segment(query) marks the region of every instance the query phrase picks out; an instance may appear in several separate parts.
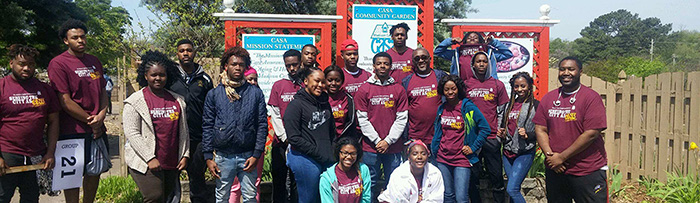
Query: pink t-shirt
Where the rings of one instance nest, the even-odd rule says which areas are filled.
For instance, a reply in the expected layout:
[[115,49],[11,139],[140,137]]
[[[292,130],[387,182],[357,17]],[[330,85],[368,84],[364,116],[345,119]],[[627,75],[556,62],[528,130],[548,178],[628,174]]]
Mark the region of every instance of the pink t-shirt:
[[[397,113],[408,109],[408,105],[406,93],[403,87],[397,83],[394,83],[386,86],[382,86],[366,83],[361,85],[355,97],[356,110],[367,112],[370,121],[381,139],[383,139],[388,136],[391,127],[396,119]],[[364,137],[363,146],[363,150],[366,152],[376,153],[375,144],[366,137]],[[399,153],[402,149],[402,139],[400,139],[390,146],[386,153]]]
[[155,131],[156,139],[156,158],[160,163],[162,168],[166,170],[172,170],[177,169],[178,160],[179,138],[179,121],[181,113],[181,108],[178,102],[170,93],[166,92],[163,97],[159,97],[151,92],[148,88],[144,88],[143,91],[144,98],[149,109],[149,110]]
[[471,61],[473,57],[474,54],[481,51],[486,51],[486,45],[482,44],[478,44],[474,45],[462,45],[457,49],[459,57],[458,59],[460,67],[460,75],[459,75],[461,79],[466,80],[473,77],[473,71],[471,67]]
[[465,124],[461,113],[462,100],[455,106],[445,105],[441,118],[441,126],[443,133],[443,135],[439,144],[439,148],[437,154],[437,162],[444,163],[456,167],[472,167],[466,155],[463,154],[461,150],[464,145],[465,134],[464,130]]
[[359,87],[367,81],[372,74],[360,68],[359,67],[359,71],[360,72],[355,75],[350,74],[344,67],[343,69],[344,79],[345,79],[343,84],[342,86],[351,96],[355,97],[355,93],[358,91]]
[[48,120],[48,115],[60,111],[60,106],[57,97],[53,89],[47,84],[42,82],[35,78],[29,79],[20,83],[10,75],[0,79],[0,146],[1,152],[6,152],[30,156],[45,155],[47,147],[43,139],[45,126]]
[[329,95],[328,100],[332,110],[335,123],[336,131],[336,136],[339,137],[342,135],[342,132],[345,127],[345,122],[348,117],[350,117],[352,112],[348,112],[347,106],[350,99],[341,88],[341,91],[340,91],[334,95]]
[[[599,94],[590,88],[581,85],[581,87],[577,94],[569,95],[562,93],[560,99],[558,99],[560,89],[556,89],[548,93],[542,98],[533,120],[535,124],[547,127],[548,131],[550,146],[553,152],[561,152],[568,148],[584,131],[594,129],[607,129],[605,107]],[[565,174],[580,176],[587,175],[598,170],[607,164],[606,153],[602,136],[598,136],[586,149],[570,158],[565,162],[568,163]],[[571,105],[570,98],[575,96],[576,100]],[[560,105],[556,107],[553,103],[558,100],[560,101]]]
[[433,126],[437,113],[437,109],[441,102],[441,98],[437,93],[437,81],[435,72],[431,72],[425,79],[415,74],[412,76],[407,88],[409,108],[408,137],[411,139],[418,139],[429,145],[432,141],[434,130]]
[[497,107],[501,105],[506,104],[509,100],[507,92],[503,83],[497,79],[489,78],[482,82],[475,78],[470,78],[464,82],[467,84],[467,96],[480,110],[491,127],[491,132],[487,139],[496,139],[497,127]]
[[412,57],[413,49],[407,47],[407,50],[402,54],[400,54],[393,49],[393,48],[386,51],[392,58],[392,67],[390,75],[393,78],[397,81],[402,81],[402,79],[409,75],[413,73],[412,62]]
[[[509,134],[505,136],[510,136],[514,134],[516,134],[513,136],[519,136],[517,128],[521,128],[517,126],[518,124],[517,122],[521,108],[523,103],[518,102],[514,102],[513,105],[512,109],[508,114],[508,126],[507,124],[508,133]],[[504,155],[508,157],[509,158],[513,158],[517,156],[517,154],[516,154],[504,149],[503,151]]]
[[[71,99],[86,111],[90,115],[96,115],[100,109],[100,96],[105,90],[106,81],[102,76],[104,72],[102,65],[98,59],[94,56],[87,54],[80,58],[70,54],[66,51],[52,59],[47,68],[50,83],[55,91],[70,95]],[[92,133],[92,128],[88,125],[74,118],[64,111],[60,111],[60,134],[65,135],[83,133]]]
[[288,105],[294,98],[294,96],[301,87],[300,85],[294,84],[291,80],[285,79],[281,79],[274,83],[271,89],[270,95],[269,99],[268,104],[279,108],[282,116],[284,116],[285,111]]
[[362,182],[359,175],[357,170],[351,170],[347,172],[342,171],[339,166],[335,166],[335,172],[338,183],[338,195],[337,199],[338,203],[359,203],[361,199],[363,189],[370,189],[368,188],[362,188]]

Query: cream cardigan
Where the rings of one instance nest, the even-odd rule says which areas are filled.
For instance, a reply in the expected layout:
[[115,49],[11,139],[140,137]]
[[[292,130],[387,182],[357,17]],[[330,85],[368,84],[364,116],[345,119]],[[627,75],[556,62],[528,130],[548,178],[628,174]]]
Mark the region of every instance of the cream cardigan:
[[[123,128],[126,139],[124,154],[127,166],[141,173],[146,173],[148,168],[147,161],[155,158],[156,148],[156,141],[154,129],[150,113],[143,94],[143,88],[131,95],[124,101],[123,114]],[[183,97],[173,92],[168,90],[169,93],[175,97],[181,108],[181,112],[179,122],[179,144],[178,153],[179,155],[178,162],[184,157],[189,157],[189,138],[186,115],[186,105]]]

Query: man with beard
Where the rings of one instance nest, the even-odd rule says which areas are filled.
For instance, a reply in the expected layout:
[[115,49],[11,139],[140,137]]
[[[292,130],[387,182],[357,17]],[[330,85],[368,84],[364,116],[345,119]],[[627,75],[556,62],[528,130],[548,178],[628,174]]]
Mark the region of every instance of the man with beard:
[[[203,67],[193,61],[197,53],[193,42],[187,39],[183,39],[178,41],[176,46],[177,50],[176,54],[179,60],[179,65],[177,70],[165,70],[168,71],[179,71],[175,75],[182,76],[175,79],[169,89],[174,92],[185,97],[187,119],[190,138],[190,158],[188,159],[187,170],[189,178],[190,190],[190,199],[192,203],[211,202],[214,191],[212,190],[207,191],[204,174],[206,167],[201,143],[202,139],[203,111],[204,102],[208,91],[214,87],[210,76],[204,72]],[[176,190],[174,198],[179,200],[179,190]]]
[[270,121],[276,135],[272,148],[271,155],[272,157],[271,166],[273,182],[273,202],[288,202],[286,201],[296,202],[298,198],[296,196],[296,186],[294,183],[294,179],[286,164],[286,152],[288,145],[286,133],[282,119],[288,105],[294,98],[294,96],[301,87],[302,79],[299,78],[298,74],[302,61],[302,54],[299,50],[289,49],[283,55],[283,60],[288,74],[288,78],[281,79],[274,83],[271,90],[268,103],[268,110],[270,114]]
[[441,98],[437,93],[438,81],[447,74],[443,71],[439,70],[435,70],[430,67],[431,58],[427,49],[421,47],[413,51],[412,55],[412,59],[414,67],[414,73],[407,76],[403,79],[402,84],[408,95],[408,101],[409,107],[407,135],[409,139],[413,139],[420,140],[430,146],[434,131],[433,126],[437,112],[437,108],[441,102]]
[[607,129],[605,107],[599,94],[593,90],[581,84],[580,80],[582,69],[582,63],[576,57],[566,57],[559,62],[559,80],[563,87],[551,91],[544,96],[537,109],[533,121],[536,125],[535,130],[538,142],[543,152],[546,156],[546,170],[545,174],[547,187],[547,198],[549,202],[579,202],[606,202],[608,198],[606,179],[607,160],[601,131]]
[[[20,202],[39,202],[40,189],[37,180],[37,171],[29,171],[10,174],[4,174],[7,168],[41,163],[44,170],[50,170],[54,165],[54,154],[59,134],[59,115],[60,107],[57,96],[51,87],[35,78],[36,65],[35,60],[39,54],[38,50],[25,45],[15,44],[10,46],[8,55],[10,59],[11,75],[0,79],[0,149],[1,153],[0,160],[0,202],[10,202],[17,187],[20,194]],[[47,135],[47,144],[44,143],[44,135]]]
[[391,56],[393,61],[391,71],[391,77],[398,81],[402,81],[404,77],[409,76],[413,72],[412,57],[414,50],[411,48],[406,46],[407,36],[408,32],[410,29],[406,23],[399,23],[399,24],[392,26],[390,30],[391,38],[393,41],[393,47],[386,51]]

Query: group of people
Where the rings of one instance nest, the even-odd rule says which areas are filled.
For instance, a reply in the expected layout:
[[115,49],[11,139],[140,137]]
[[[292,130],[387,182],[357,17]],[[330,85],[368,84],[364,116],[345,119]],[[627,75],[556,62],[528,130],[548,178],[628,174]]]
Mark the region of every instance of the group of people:
[[[467,33],[464,37],[444,40],[434,51],[435,55],[451,61],[450,73],[431,68],[433,58],[425,48],[412,49],[406,46],[408,24],[400,23],[389,29],[394,47],[374,55],[370,72],[358,66],[358,43],[350,38],[339,45],[343,67],[332,65],[322,69],[316,61],[319,50],[311,43],[300,50],[290,49],[281,56],[288,75],[273,84],[268,101],[257,83],[257,73],[251,65],[250,54],[242,47],[228,48],[221,58],[219,81],[215,82],[195,61],[197,46],[190,40],[181,40],[176,43],[178,64],[159,51],[149,51],[142,55],[137,70],[137,81],[141,88],[124,101],[123,128],[126,139],[124,154],[131,175],[143,196],[144,202],[179,202],[179,171],[188,170],[191,202],[257,202],[260,198],[259,187],[269,123],[275,133],[271,153],[273,202],[481,202],[478,187],[480,176],[487,176],[494,201],[504,203],[507,194],[511,202],[526,202],[519,189],[532,163],[538,146],[546,156],[547,198],[553,202],[601,202],[607,200],[606,157],[600,132],[606,128],[605,110],[600,95],[579,83],[582,63],[574,57],[563,58],[558,64],[561,87],[548,93],[539,101],[534,98],[534,80],[526,71],[515,74],[510,80],[511,94],[497,77],[495,63],[512,57],[510,50],[497,40],[474,32]],[[22,45],[11,45],[9,54],[12,75],[0,80],[0,151],[0,168],[44,162],[44,169],[51,169],[57,140],[70,138],[105,139],[104,119],[108,103],[102,66],[97,58],[85,53],[87,28],[80,21],[70,20],[61,27],[60,36],[69,49],[52,60],[48,68],[50,84],[42,83],[34,77],[36,49]],[[20,187],[22,201],[38,202],[38,187],[29,180],[37,180],[33,172],[0,175],[0,202],[10,201],[16,187]],[[83,202],[93,202],[99,176],[85,176]],[[67,202],[79,202],[79,188],[64,191]],[[204,172],[209,171],[216,180],[215,191],[207,190]],[[508,180],[505,187],[503,169]]]

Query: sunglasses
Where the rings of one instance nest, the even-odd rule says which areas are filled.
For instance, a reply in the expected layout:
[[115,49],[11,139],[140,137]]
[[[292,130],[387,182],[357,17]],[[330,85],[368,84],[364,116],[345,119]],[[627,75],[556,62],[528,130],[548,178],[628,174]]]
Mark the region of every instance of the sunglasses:
[[415,61],[426,60],[430,60],[430,57],[426,55],[421,55],[423,56],[416,56],[412,59]]

